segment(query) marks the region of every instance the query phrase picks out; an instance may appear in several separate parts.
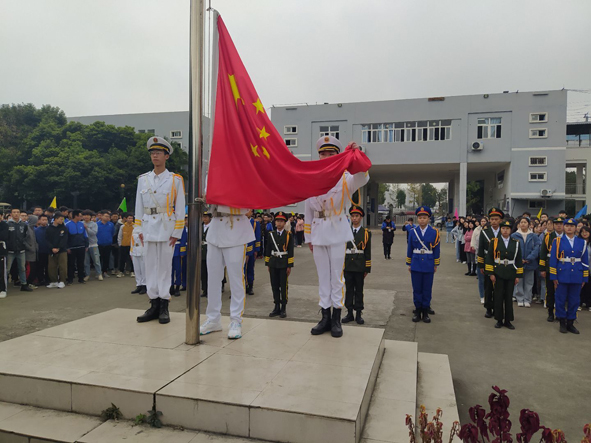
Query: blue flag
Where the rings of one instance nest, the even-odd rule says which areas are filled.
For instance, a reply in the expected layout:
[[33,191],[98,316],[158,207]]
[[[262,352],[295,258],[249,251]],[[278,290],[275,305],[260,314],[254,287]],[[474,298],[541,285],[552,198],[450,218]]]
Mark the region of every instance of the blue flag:
[[586,205],[576,214],[575,219],[578,219],[582,217],[587,214],[587,205]]

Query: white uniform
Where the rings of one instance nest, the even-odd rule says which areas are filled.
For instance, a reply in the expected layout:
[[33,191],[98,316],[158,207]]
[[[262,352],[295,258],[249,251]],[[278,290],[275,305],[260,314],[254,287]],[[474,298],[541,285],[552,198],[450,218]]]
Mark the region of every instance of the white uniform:
[[142,286],[146,285],[146,278],[144,256],[144,247],[141,243],[141,239],[140,241],[139,236],[135,227],[132,233],[132,239],[130,247],[130,255],[133,263],[136,282],[136,286]]
[[346,243],[354,240],[348,216],[348,212],[351,205],[350,198],[354,192],[367,183],[369,179],[369,172],[362,172],[352,175],[346,171],[339,182],[327,193],[321,196],[308,198],[305,203],[305,222],[304,226],[305,242],[313,244],[313,254],[318,273],[320,298],[319,305],[325,309],[332,307],[340,309],[344,306],[344,282],[343,278]]
[[230,319],[241,324],[245,305],[245,293],[244,270],[247,243],[255,240],[255,236],[249,220],[245,215],[249,210],[241,208],[233,208],[226,206],[218,206],[213,209],[213,217],[207,232],[207,264],[208,280],[207,297],[208,303],[206,313],[208,320],[214,323],[219,323],[221,318],[222,296],[222,281],[224,277],[224,266],[226,269],[231,292]]
[[147,292],[150,299],[170,299],[170,278],[172,271],[172,262],[174,247],[169,245],[170,236],[180,240],[183,230],[185,221],[185,195],[183,178],[166,170],[157,176],[153,171],[141,175],[138,179],[135,213],[136,218],[135,223],[134,233],[143,234],[145,252],[144,256]]

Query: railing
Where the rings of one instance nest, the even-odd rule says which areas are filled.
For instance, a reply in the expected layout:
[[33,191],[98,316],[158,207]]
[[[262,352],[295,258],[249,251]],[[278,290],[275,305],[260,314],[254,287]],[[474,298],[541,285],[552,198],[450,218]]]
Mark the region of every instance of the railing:
[[567,140],[566,142],[566,146],[569,147],[590,147],[591,145],[590,140]]
[[585,185],[583,184],[577,184],[567,183],[565,187],[565,193],[568,195],[584,195],[585,193]]

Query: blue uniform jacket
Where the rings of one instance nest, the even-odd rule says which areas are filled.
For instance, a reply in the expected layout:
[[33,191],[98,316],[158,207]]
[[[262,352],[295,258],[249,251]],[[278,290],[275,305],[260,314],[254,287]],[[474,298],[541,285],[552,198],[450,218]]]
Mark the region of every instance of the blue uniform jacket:
[[261,245],[261,228],[258,222],[251,218],[250,221],[252,227],[255,235],[255,240],[247,244],[246,255],[251,256],[255,255],[255,251],[256,252],[260,251]]
[[183,231],[182,232],[181,238],[175,243],[174,254],[173,256],[178,257],[183,257],[187,255],[188,232],[187,227],[184,227]]
[[[406,264],[411,267],[411,271],[425,273],[435,273],[435,266],[439,266],[440,262],[440,238],[439,231],[428,225],[424,237],[419,226],[409,231]],[[425,253],[420,253],[419,250],[426,250]],[[427,252],[432,250],[432,253]]]
[[550,258],[550,280],[556,280],[560,283],[571,284],[580,284],[589,280],[589,258],[586,241],[579,237],[574,237],[574,247],[571,248],[570,243],[566,235],[562,237],[553,240]]

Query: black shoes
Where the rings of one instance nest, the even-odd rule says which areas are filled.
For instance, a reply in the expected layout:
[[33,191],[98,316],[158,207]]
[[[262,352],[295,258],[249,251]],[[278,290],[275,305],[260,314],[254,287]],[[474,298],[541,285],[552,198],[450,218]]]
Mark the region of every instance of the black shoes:
[[578,330],[574,325],[574,320],[567,320],[566,330],[574,334],[580,334],[580,332]]
[[414,316],[412,317],[412,321],[416,323],[416,322],[420,322],[422,319],[422,309],[416,309],[414,312]]
[[169,304],[169,300],[164,299],[160,299],[159,315],[158,319],[160,324],[166,324],[170,322],[169,310],[168,309]]
[[424,323],[429,323],[431,322],[431,318],[430,320],[428,309],[423,309],[423,315],[422,319]]
[[30,285],[21,285],[20,291],[27,292],[31,292],[34,290],[28,286]]
[[548,314],[547,321],[550,322],[554,322],[555,318],[553,309],[548,308]]
[[514,330],[515,328],[516,327],[512,325],[511,322],[507,321],[504,324],[505,327],[511,330]]
[[207,292],[203,292],[201,295],[201,297],[207,298]]
[[249,295],[254,295],[253,286],[251,285],[247,285],[246,290],[246,294]]
[[281,318],[286,318],[286,304],[282,304],[281,306],[280,317]]
[[364,320],[361,315],[362,311],[360,310],[356,311],[356,312],[355,320],[357,324],[364,324]]
[[347,311],[347,315],[346,316],[342,318],[342,323],[346,323],[344,324],[351,322],[355,320],[355,318],[353,314],[353,310],[352,309],[348,309]]
[[142,288],[142,286],[136,286],[136,289],[132,291],[131,290],[131,294],[139,294],[141,292]]
[[503,327],[503,323],[501,321],[497,321],[497,323],[493,326],[498,329],[499,329]]
[[560,324],[559,331],[562,333],[567,333],[567,329],[566,320],[565,318],[560,318],[559,320]]
[[279,303],[275,303],[275,307],[273,311],[269,314],[269,317],[274,317],[279,316],[281,312],[280,305]]
[[181,295],[180,292],[180,287],[181,286],[177,285],[174,287],[174,291],[173,294],[170,294],[176,297],[179,297]]
[[485,315],[483,315],[487,318],[492,318],[493,316],[493,311],[491,309],[487,309]]
[[137,317],[137,322],[145,322],[153,320],[158,319],[160,314],[160,299],[150,299],[151,307],[141,316]]
[[331,308],[325,308],[327,309],[322,308],[322,318],[318,324],[310,330],[312,335],[320,335],[326,332],[331,331]]
[[331,322],[331,336],[337,338],[343,336],[343,332],[341,324],[341,309],[337,309],[333,308]]
[[139,293],[141,295],[147,294],[147,289],[146,285],[142,285]]

